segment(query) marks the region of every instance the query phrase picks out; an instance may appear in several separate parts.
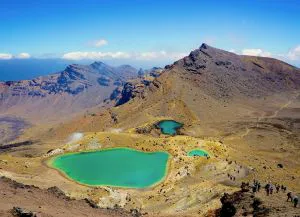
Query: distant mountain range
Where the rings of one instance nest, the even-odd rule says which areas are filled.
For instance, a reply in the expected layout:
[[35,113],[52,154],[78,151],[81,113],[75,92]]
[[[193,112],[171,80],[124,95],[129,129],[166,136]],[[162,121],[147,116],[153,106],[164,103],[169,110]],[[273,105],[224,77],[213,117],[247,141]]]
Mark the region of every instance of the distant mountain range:
[[67,66],[63,71],[49,75],[41,76],[31,80],[12,81],[0,82],[0,110],[2,114],[14,114],[20,116],[31,117],[43,113],[43,116],[47,115],[62,114],[68,114],[79,111],[85,108],[89,108],[98,105],[103,102],[104,99],[109,98],[114,89],[124,84],[127,80],[135,78],[138,76],[138,70],[129,65],[122,65],[117,67],[113,67],[100,62],[95,62],[90,65],[81,65],[75,64]]
[[161,68],[155,67],[149,70],[137,69],[129,65],[122,65],[114,67],[99,61],[89,65],[73,64],[66,67],[63,71],[39,77],[29,80],[12,81],[0,82],[0,112],[4,115],[12,115],[27,119],[30,121],[42,121],[51,119],[54,120],[60,120],[59,116],[68,117],[76,112],[80,112],[86,109],[101,105],[105,106],[106,103],[114,103],[121,104],[125,102],[121,95],[122,91],[127,88],[129,84],[150,81],[157,76]]
[[[0,59],[0,82],[11,81],[30,80],[40,76],[43,76],[60,71],[67,67],[67,66],[72,64],[87,65],[92,64],[91,60],[69,60],[58,58],[32,58],[28,59],[14,59],[4,60]],[[141,61],[137,62],[128,60],[129,61],[125,63],[137,68],[141,67],[145,69],[153,67],[152,62],[146,61]],[[116,66],[124,64],[124,60],[110,60],[109,59],[105,60],[105,64]],[[157,65],[165,66],[165,63],[159,63]],[[147,71],[146,69],[141,71]]]

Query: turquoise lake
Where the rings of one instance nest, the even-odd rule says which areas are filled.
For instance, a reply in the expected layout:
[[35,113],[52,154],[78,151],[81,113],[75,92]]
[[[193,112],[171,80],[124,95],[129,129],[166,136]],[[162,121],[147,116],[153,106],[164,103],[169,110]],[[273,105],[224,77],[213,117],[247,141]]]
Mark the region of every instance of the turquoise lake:
[[205,151],[200,149],[197,149],[193,150],[189,152],[188,151],[188,156],[196,156],[207,157],[210,155]]
[[176,135],[178,129],[179,129],[184,125],[181,123],[177,122],[173,120],[163,120],[158,123],[158,126],[163,134],[170,135]]
[[92,152],[83,152],[58,156],[52,159],[51,166],[57,169],[71,179],[82,184],[97,186],[112,186],[134,188],[144,188],[152,186],[162,180],[166,176],[167,165],[169,154],[165,152],[156,152],[148,153],[126,148],[116,148],[114,149],[110,149]]

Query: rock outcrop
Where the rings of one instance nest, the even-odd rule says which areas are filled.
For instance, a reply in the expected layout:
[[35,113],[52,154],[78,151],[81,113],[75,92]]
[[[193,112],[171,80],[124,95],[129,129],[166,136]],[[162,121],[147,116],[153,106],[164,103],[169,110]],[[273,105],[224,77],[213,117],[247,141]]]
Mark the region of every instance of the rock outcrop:
[[125,210],[121,208],[113,209],[100,208],[92,201],[87,199],[77,200],[67,196],[57,187],[53,187],[46,189],[41,189],[35,186],[22,184],[5,177],[0,177],[0,191],[2,195],[0,198],[0,216],[8,216],[29,217],[52,216],[56,216],[60,217],[67,216],[86,216],[88,212],[88,216],[110,217],[114,216],[115,217],[119,216],[126,217],[132,216],[131,212]]
[[116,106],[122,105],[123,104],[136,97],[143,98],[147,97],[146,96],[145,92],[147,88],[151,85],[155,85],[156,84],[155,79],[156,78],[160,76],[163,71],[161,68],[155,67],[148,70],[145,70],[141,72],[141,70],[139,71],[140,77],[135,79],[127,82],[123,85],[121,89],[116,89],[111,96],[111,99],[116,99]]

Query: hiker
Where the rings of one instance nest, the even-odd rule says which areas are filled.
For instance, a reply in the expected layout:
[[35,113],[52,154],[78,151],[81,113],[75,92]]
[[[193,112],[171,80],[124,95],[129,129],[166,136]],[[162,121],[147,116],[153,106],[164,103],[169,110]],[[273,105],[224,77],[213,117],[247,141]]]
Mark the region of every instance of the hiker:
[[292,192],[288,192],[287,195],[287,201],[291,200],[292,203]]
[[261,184],[259,182],[257,185],[257,191],[260,192]]
[[284,187],[283,192],[284,190],[284,194],[286,192],[287,188],[288,187]]
[[298,199],[299,200],[297,196],[295,195],[293,199],[294,207],[296,208],[298,203]]
[[270,186],[270,194],[273,194],[274,187],[271,183]]
[[278,184],[276,187],[276,193],[279,193],[280,187]]
[[265,187],[266,193],[268,197],[270,193],[270,184],[268,183]]

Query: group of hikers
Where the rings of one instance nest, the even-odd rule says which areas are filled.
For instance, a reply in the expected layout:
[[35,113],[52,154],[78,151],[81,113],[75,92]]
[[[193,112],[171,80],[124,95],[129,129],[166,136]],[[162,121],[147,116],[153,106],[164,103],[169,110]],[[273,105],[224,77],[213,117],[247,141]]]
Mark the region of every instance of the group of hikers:
[[[281,191],[285,193],[287,191],[287,187],[282,185],[276,184],[274,184],[274,185],[270,182],[266,184],[264,188],[267,196],[272,195],[275,191],[276,189],[276,193],[279,193]],[[253,193],[260,192],[261,186],[262,186],[260,182],[259,181],[254,179],[253,184],[250,186],[249,183],[244,183],[243,181],[241,188],[250,187],[251,187]],[[295,208],[297,207],[299,200],[298,196],[290,191],[287,194],[287,201],[289,201],[293,202]]]
[[[282,185],[277,184],[273,185],[271,183],[267,183],[269,184],[266,184],[265,188],[267,196],[268,196],[273,193],[275,187],[276,191],[276,193],[279,193],[280,189],[281,190],[285,193],[287,189],[288,188]],[[290,190],[287,194],[287,201],[289,201],[293,202],[295,208],[297,207],[299,200],[298,196],[295,194],[293,194]]]
[[285,193],[287,189],[285,186],[277,184],[273,185],[272,183],[269,183],[265,185],[265,190],[268,197],[269,195],[274,193],[273,192],[276,188],[276,193],[279,193],[280,189],[281,190]]

